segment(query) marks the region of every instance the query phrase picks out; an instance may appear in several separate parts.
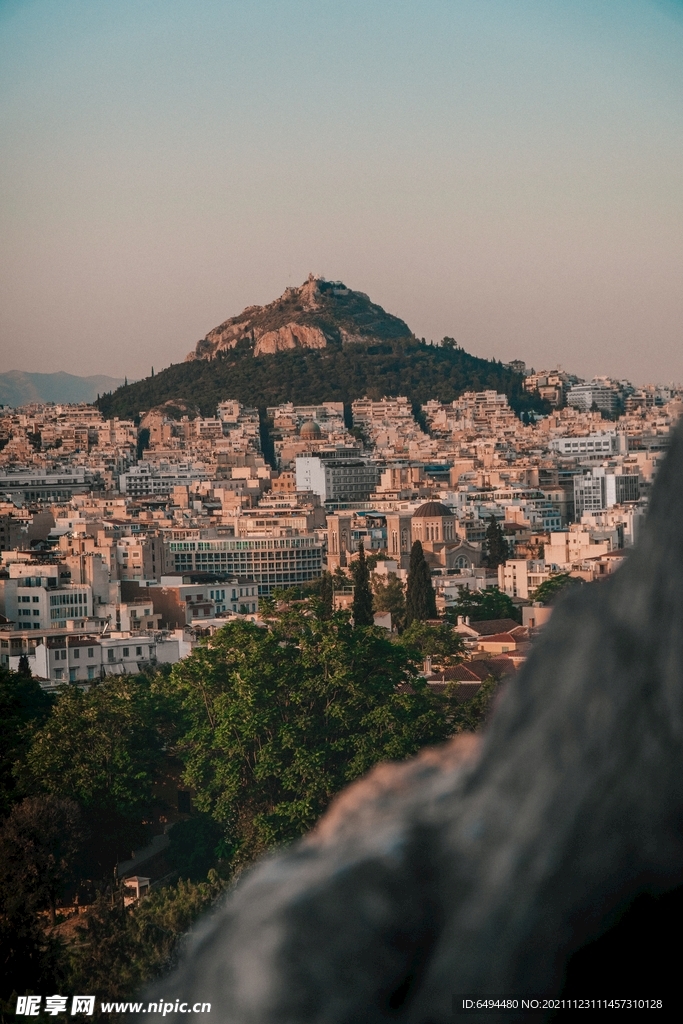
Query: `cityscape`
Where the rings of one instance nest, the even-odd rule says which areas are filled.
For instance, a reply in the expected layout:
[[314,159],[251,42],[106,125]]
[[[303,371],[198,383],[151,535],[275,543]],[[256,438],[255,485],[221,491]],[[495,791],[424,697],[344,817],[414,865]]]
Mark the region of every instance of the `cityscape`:
[[467,0],[223,3],[13,0],[0,5],[0,220],[4,258],[0,263],[0,1020],[162,1022],[200,1016],[220,1024],[451,1024],[455,1021],[572,1020],[579,1013],[676,1012],[680,916],[683,905],[683,533],[683,131],[683,6],[673,0]]
[[[2,550],[2,664],[15,671],[25,655],[34,676],[50,687],[180,660],[200,640],[236,617],[260,622],[259,600],[292,588],[309,588],[326,573],[336,573],[335,608],[347,608],[353,592],[352,566],[361,545],[376,563],[371,576],[406,582],[413,543],[419,540],[431,573],[439,616],[457,607],[463,589],[476,593],[495,587],[510,598],[524,627],[539,627],[549,612],[533,599],[540,585],[557,577],[591,583],[615,572],[637,541],[654,479],[683,406],[683,388],[672,385],[636,386],[604,377],[586,382],[562,370],[537,372],[516,360],[511,368],[524,375],[524,388],[550,410],[515,415],[504,393],[468,391],[447,405],[433,398],[415,411],[404,395],[302,406],[287,403],[265,409],[270,458],[265,457],[260,412],[226,396],[210,418],[154,409],[132,420],[105,419],[96,406],[47,404],[3,410],[0,419],[0,546]],[[482,642],[472,657],[495,650],[519,664],[530,639],[526,630],[522,638]],[[502,531],[507,557],[492,559],[485,537],[492,521]],[[378,610],[378,622],[395,631],[390,613]]]

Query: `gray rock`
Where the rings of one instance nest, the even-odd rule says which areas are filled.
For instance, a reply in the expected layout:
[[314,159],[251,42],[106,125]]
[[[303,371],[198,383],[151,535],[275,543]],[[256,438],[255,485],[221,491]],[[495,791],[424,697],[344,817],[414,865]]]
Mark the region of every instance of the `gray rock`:
[[423,1024],[451,1021],[453,993],[558,993],[570,954],[608,927],[616,910],[640,891],[664,892],[683,881],[683,434],[679,428],[657,480],[642,542],[614,577],[604,583],[572,590],[559,604],[522,671],[507,686],[482,740],[466,736],[403,765],[381,766],[340,796],[311,836],[257,866],[199,930],[181,965],[147,997],[212,1003],[211,1020],[239,1024],[370,1024],[392,1020]]

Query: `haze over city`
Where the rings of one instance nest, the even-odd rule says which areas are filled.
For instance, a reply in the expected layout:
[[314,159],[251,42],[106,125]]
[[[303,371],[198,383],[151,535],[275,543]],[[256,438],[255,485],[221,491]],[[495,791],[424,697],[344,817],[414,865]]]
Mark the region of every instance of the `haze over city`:
[[4,142],[0,207],[4,254],[0,285],[0,357],[3,369],[138,377],[184,358],[200,336],[247,305],[266,303],[313,271],[361,290],[428,340],[450,335],[473,354],[567,369],[586,377],[602,373],[639,382],[683,379],[682,312],[683,5],[672,0],[537,2],[262,2],[61,2],[5,0],[0,6],[0,128]]

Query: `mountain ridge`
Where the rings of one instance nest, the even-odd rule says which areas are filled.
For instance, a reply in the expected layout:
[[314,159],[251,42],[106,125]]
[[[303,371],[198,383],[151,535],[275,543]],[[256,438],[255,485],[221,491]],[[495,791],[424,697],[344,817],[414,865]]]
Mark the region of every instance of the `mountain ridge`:
[[0,373],[0,405],[14,408],[32,403],[74,403],[95,401],[98,395],[124,384],[124,379],[101,374],[83,377],[61,371],[54,373],[34,373],[16,370]]

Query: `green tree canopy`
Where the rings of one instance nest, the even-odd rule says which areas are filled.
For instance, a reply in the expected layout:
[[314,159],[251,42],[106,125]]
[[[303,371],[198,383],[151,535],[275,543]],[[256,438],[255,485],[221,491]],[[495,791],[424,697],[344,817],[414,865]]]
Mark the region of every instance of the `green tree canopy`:
[[404,588],[403,584],[395,573],[388,573],[385,579],[375,574],[372,580],[373,602],[373,611],[378,612],[390,612],[392,617],[392,627],[396,627],[400,631],[405,623],[406,605]]
[[491,587],[481,591],[470,591],[465,588],[461,589],[459,598],[456,604],[447,610],[447,617],[453,621],[459,616],[469,617],[472,622],[506,618],[511,618],[518,622],[521,620],[519,609],[515,606],[511,598],[497,587]]
[[[426,744],[444,740],[450,730],[440,709],[417,676],[409,653],[376,628],[353,627],[342,613],[325,622],[292,612],[266,631],[250,623],[230,623],[174,667],[168,686],[178,703],[178,733],[174,747],[185,763],[184,781],[195,788],[197,805],[221,822],[235,862],[245,862],[274,843],[293,838],[309,829],[338,790],[380,760],[405,758]],[[412,692],[398,686],[409,681]]]
[[370,626],[374,624],[373,613],[373,600],[370,585],[370,575],[363,544],[362,539],[359,546],[359,556],[352,564],[352,571],[354,586],[353,606],[352,611],[355,626]]
[[416,540],[412,545],[410,558],[406,597],[406,622],[408,626],[415,620],[437,619],[437,613],[434,590],[431,581],[431,574],[423,553],[423,549],[420,541]]
[[39,790],[61,796],[73,798],[86,807],[95,806],[127,814],[145,806],[150,801],[152,784],[162,757],[162,738],[156,727],[157,706],[148,681],[144,676],[111,677],[86,692],[76,687],[63,687],[49,717],[35,733],[26,761],[28,778]]
[[31,734],[49,715],[54,699],[43,691],[38,682],[29,675],[23,676],[0,667],[0,818],[9,813],[13,801],[22,795],[15,776],[16,766],[22,764],[29,746]]
[[531,594],[533,602],[538,602],[545,605],[550,604],[567,588],[583,584],[583,579],[579,577],[575,577],[566,572],[564,573],[558,573],[549,577]]
[[397,641],[411,651],[415,652],[421,658],[430,657],[436,662],[444,666],[455,664],[461,660],[464,652],[464,642],[461,636],[453,630],[453,626],[449,623],[442,623],[434,625],[418,620],[414,620]]
[[79,806],[73,801],[49,795],[30,797],[15,805],[0,829],[0,891],[4,913],[12,913],[12,909],[27,912],[48,908],[53,924],[57,902],[68,880],[72,877],[76,856],[85,838]]
[[320,619],[330,619],[333,613],[334,582],[332,574],[325,570],[320,580],[317,596],[319,604],[316,610],[317,614]]

